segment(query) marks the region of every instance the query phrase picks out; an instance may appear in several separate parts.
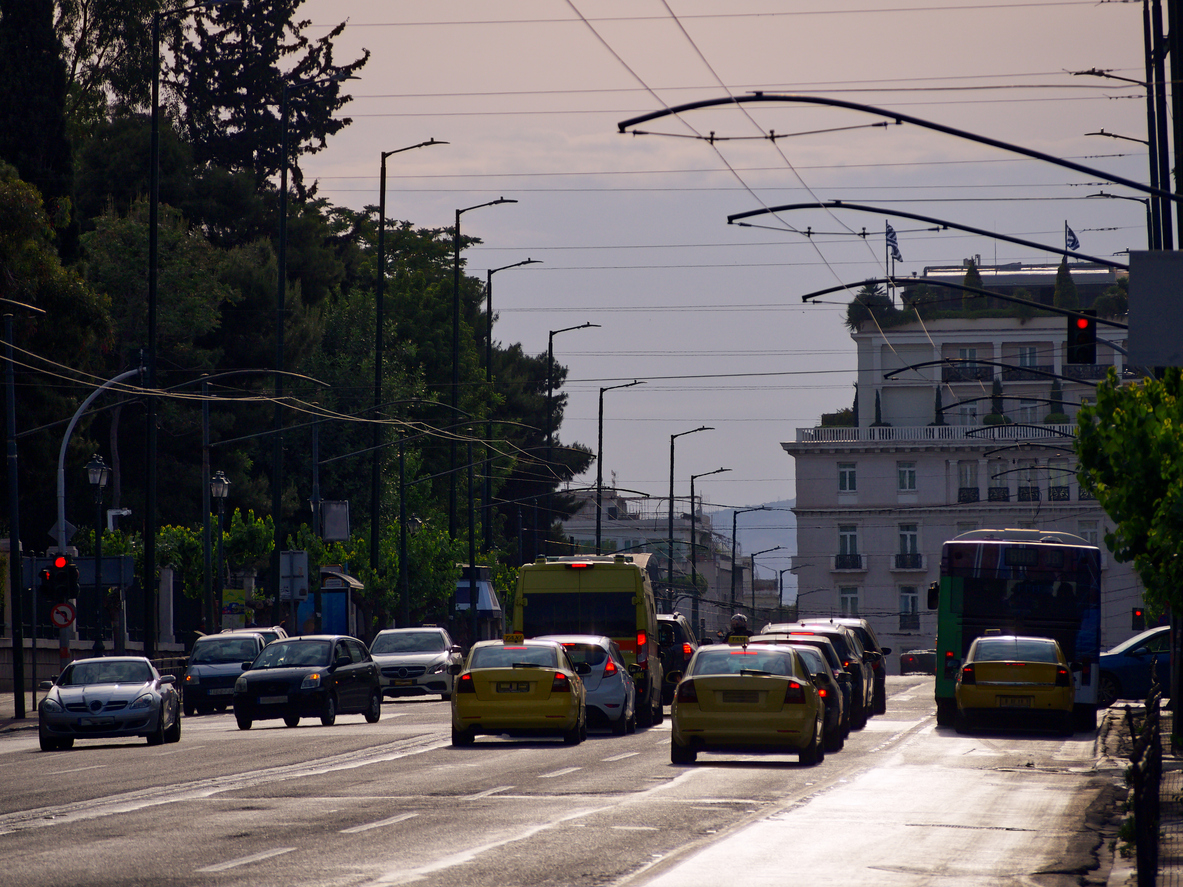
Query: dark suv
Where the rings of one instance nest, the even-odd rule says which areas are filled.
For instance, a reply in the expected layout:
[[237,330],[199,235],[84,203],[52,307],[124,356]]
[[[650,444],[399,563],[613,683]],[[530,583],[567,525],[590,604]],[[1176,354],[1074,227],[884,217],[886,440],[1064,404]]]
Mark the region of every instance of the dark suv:
[[[699,646],[688,620],[679,613],[657,615],[659,651],[663,672],[667,676],[674,672],[681,674]],[[667,706],[672,702],[675,690],[675,683],[665,680],[662,690],[662,703]]]
[[873,662],[873,714],[882,714],[886,713],[886,656],[892,652],[890,647],[885,648],[880,645],[868,620],[856,617],[833,617],[827,620],[817,620],[817,624],[835,624],[842,625],[854,631],[859,637],[865,650],[879,654]]
[[830,639],[844,666],[852,677],[851,727],[856,730],[864,727],[873,709],[872,695],[874,679],[873,662],[877,655],[864,650],[859,636],[847,625],[825,623],[778,623],[765,626],[762,634],[797,634],[801,635],[816,634]]

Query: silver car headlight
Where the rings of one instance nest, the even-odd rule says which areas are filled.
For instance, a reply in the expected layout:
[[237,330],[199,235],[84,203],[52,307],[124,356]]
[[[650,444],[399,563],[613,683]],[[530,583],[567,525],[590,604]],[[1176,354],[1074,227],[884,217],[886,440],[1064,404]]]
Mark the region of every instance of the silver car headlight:
[[245,676],[240,676],[236,681],[234,687],[234,693],[246,693],[248,689],[248,683]]
[[154,704],[154,697],[150,694],[144,694],[139,697],[129,706],[129,710],[134,711],[144,710],[152,708]]
[[41,701],[41,706],[45,711],[53,713],[58,713],[63,711],[63,707],[54,698],[47,697]]
[[303,690],[316,689],[321,686],[321,677],[320,673],[310,673],[302,681],[300,689]]
[[441,661],[432,665],[426,670],[426,674],[431,675],[443,673],[446,669],[447,661]]

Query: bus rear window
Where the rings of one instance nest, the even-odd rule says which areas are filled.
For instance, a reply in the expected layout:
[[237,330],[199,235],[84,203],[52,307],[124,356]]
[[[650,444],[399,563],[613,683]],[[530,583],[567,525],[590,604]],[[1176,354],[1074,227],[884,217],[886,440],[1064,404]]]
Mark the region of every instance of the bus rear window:
[[549,634],[590,634],[618,638],[635,636],[637,628],[637,611],[632,592],[545,592],[534,590],[526,594],[526,605],[523,609],[523,632],[528,638]]

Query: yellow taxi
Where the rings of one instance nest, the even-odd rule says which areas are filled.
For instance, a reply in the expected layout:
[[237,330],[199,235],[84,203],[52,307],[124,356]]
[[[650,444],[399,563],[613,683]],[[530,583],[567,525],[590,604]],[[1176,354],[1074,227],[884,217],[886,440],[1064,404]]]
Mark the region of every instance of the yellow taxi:
[[781,645],[711,645],[698,648],[678,683],[671,709],[671,761],[675,764],[694,764],[699,751],[745,753],[797,753],[802,764],[813,765],[823,761],[824,705],[806,664],[793,649]]
[[524,736],[558,735],[570,746],[586,739],[586,692],[582,675],[590,673],[590,666],[584,663],[574,664],[560,643],[546,640],[527,640],[512,634],[501,640],[478,642],[473,646],[465,663],[450,666],[455,679],[451,703],[452,717],[452,745],[471,746],[477,734]]
[[988,635],[973,640],[957,678],[955,692],[957,715],[955,726],[960,733],[975,724],[1011,725],[1045,721],[1066,735],[1073,733],[1075,688],[1072,673],[1080,666],[1068,663],[1059,645],[1054,639],[1034,636]]

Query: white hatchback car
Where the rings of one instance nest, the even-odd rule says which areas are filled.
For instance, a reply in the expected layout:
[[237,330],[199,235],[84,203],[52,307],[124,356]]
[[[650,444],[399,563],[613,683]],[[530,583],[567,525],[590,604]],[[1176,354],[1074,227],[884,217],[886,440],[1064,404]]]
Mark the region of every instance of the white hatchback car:
[[449,671],[449,665],[463,663],[462,648],[454,643],[446,630],[432,626],[391,629],[380,631],[370,646],[371,655],[379,667],[383,694],[392,697],[440,694],[445,701],[451,698],[454,677]]
[[586,690],[587,719],[590,727],[610,727],[615,735],[636,732],[636,689],[618,645],[611,638],[593,635],[570,634],[566,635],[547,635],[537,639],[556,641],[562,645],[574,664],[585,663],[592,669],[582,677]]

